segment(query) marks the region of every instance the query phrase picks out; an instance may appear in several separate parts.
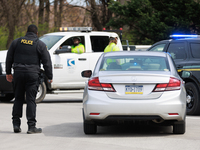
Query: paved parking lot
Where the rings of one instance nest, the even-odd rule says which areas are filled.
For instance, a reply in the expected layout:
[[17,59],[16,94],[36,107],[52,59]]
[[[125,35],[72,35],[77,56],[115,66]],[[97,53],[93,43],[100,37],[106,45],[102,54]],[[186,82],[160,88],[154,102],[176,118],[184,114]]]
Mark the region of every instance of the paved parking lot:
[[24,105],[24,116],[22,120],[22,133],[13,133],[12,128],[11,119],[12,103],[0,103],[0,150],[23,150],[27,149],[32,150],[62,150],[66,149],[71,150],[140,150],[200,150],[200,116],[187,116],[187,124],[186,133],[183,135],[176,135],[172,134],[171,127],[140,126],[125,126],[103,127],[98,127],[98,133],[95,135],[86,135],[83,133],[82,120],[82,93],[70,93],[66,94],[61,94],[57,95],[55,94],[47,95],[44,101],[37,106],[37,121],[38,119],[37,127],[41,127],[43,130],[43,134],[26,135],[27,129],[25,114],[25,109],[26,105]]

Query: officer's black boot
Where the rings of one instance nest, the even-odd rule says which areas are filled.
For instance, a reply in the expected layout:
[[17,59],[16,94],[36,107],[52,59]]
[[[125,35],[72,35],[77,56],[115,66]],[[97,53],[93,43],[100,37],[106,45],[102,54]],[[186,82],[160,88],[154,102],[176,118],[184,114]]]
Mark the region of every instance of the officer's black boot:
[[27,134],[41,133],[42,133],[42,129],[40,128],[32,127],[34,128],[29,128],[27,132]]
[[19,126],[15,125],[13,125],[13,129],[15,133],[20,133],[21,132],[21,128]]

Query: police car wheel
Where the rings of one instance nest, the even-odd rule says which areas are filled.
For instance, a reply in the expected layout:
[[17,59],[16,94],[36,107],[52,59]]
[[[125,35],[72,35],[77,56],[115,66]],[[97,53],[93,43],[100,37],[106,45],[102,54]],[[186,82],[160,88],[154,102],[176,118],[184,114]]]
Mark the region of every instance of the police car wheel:
[[200,97],[197,86],[196,87],[195,83],[191,82],[187,82],[185,86],[187,94],[187,115],[195,115],[200,114],[200,101],[199,99]]
[[43,82],[39,85],[38,89],[38,93],[37,93],[35,102],[37,103],[41,103],[39,102],[43,101],[44,97],[45,99],[47,89],[46,86],[45,82]]
[[11,101],[14,97],[14,94],[12,93],[8,93],[10,94],[6,94],[5,97],[0,97],[0,101],[7,102]]

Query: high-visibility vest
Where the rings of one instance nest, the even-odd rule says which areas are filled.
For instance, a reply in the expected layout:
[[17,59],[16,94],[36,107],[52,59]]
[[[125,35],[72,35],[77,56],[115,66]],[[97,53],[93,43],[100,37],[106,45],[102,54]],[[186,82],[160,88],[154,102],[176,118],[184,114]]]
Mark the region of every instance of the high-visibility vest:
[[[120,51],[119,47],[114,43],[112,43],[106,47],[104,51],[105,53],[108,52]],[[107,59],[107,64],[110,64],[112,62],[116,62],[116,60],[111,59]]]
[[120,51],[119,47],[114,43],[111,43],[111,44],[107,46],[104,50],[105,54],[107,52]]
[[85,52],[85,50],[84,45],[80,43],[80,44],[74,47],[73,45],[71,48],[71,52],[74,53],[80,54]]

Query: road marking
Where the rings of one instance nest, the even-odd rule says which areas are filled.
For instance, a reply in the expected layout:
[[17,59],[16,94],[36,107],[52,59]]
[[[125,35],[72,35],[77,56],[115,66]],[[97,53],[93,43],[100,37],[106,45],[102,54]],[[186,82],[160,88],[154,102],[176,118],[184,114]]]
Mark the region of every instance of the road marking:
[[[75,95],[77,96],[71,95],[52,95],[54,94],[50,95],[51,96],[63,98],[75,98],[78,99],[76,98],[81,99],[84,97],[81,95]],[[49,99],[49,98],[50,97],[46,98]]]
[[200,117],[189,117],[191,116],[187,117],[189,116],[185,117],[188,119],[193,119],[200,120]]
[[85,91],[83,90],[56,90],[51,92],[54,94],[62,94],[60,93],[64,94],[67,93],[65,94],[72,93],[83,93]]

